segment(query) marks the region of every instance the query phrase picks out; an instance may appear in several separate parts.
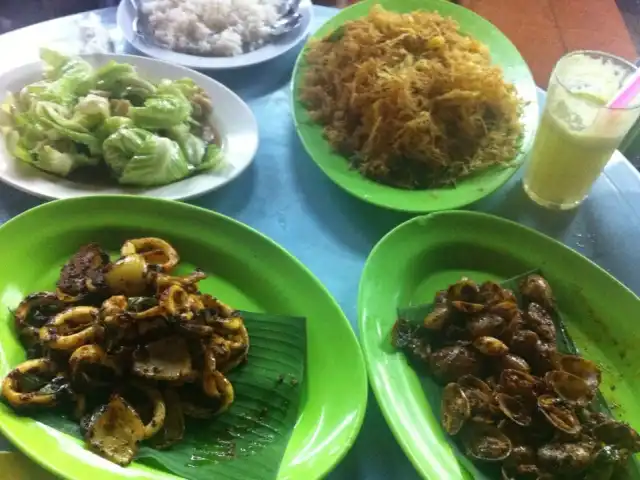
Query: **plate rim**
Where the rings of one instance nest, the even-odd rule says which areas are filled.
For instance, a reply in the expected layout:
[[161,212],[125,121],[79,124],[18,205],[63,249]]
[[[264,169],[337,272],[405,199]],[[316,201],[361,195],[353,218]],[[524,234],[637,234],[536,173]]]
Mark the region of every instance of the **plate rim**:
[[[113,206],[108,207],[113,212],[116,206],[124,206],[132,210],[135,203],[157,205],[161,204],[194,215],[202,216],[229,223],[235,227],[244,229],[247,234],[254,236],[276,249],[290,261],[311,280],[333,309],[340,314],[340,321],[347,328],[352,354],[356,361],[351,367],[360,378],[360,385],[355,389],[353,397],[357,395],[361,398],[354,402],[358,407],[350,422],[349,432],[342,443],[338,443],[338,452],[334,451],[325,453],[326,462],[317,478],[323,478],[334,469],[352,448],[361,430],[367,409],[368,399],[368,380],[363,352],[355,332],[342,308],[332,294],[313,272],[295,256],[273,239],[247,224],[219,212],[190,204],[152,197],[129,195],[98,195],[86,197],[75,197],[47,202],[29,209],[12,218],[0,226],[0,233],[27,218],[34,211],[58,210],[60,204],[65,204],[95,202],[112,202]],[[22,436],[7,428],[4,422],[0,421],[0,431],[18,450],[47,471],[69,480],[84,480],[84,478],[73,477],[66,472],[56,468],[52,468],[46,458],[35,454],[23,440]],[[10,410],[5,413],[0,411],[0,420],[6,415],[20,417]],[[40,423],[26,415],[23,419],[28,422]],[[171,473],[161,472],[169,478],[180,478]],[[111,472],[114,478],[122,478],[120,473]],[[298,415],[298,419],[304,410],[300,408]]]
[[615,284],[616,288],[635,299],[640,309],[640,297],[610,273],[587,257],[572,249],[558,240],[529,227],[499,216],[483,212],[463,210],[454,210],[450,211],[440,211],[414,217],[399,224],[381,238],[372,249],[366,260],[360,280],[358,290],[358,328],[360,333],[359,338],[367,370],[367,375],[377,403],[387,424],[392,432],[395,439],[419,475],[426,479],[438,477],[437,473],[425,459],[418,455],[406,433],[402,432],[394,413],[389,408],[387,398],[376,374],[373,367],[382,363],[372,357],[372,350],[377,348],[373,343],[366,340],[366,326],[369,322],[367,317],[364,313],[365,305],[364,300],[367,280],[373,259],[378,257],[379,252],[390,239],[398,235],[403,235],[405,230],[411,228],[415,225],[426,226],[429,222],[443,217],[458,218],[463,222],[465,218],[474,218],[488,222],[498,223],[511,229],[515,229],[526,235],[531,235],[560,249],[567,255],[584,263],[588,268],[593,270]]
[[[128,0],[121,0],[116,11],[116,24],[127,43],[150,58],[159,59],[189,68],[213,71],[234,70],[259,65],[284,55],[306,40],[311,33],[314,19],[312,0],[301,0],[300,7],[302,14],[308,18],[307,27],[299,29],[299,33],[288,43],[284,44],[281,49],[271,55],[235,65],[225,65],[222,61],[235,58],[241,58],[242,55],[231,57],[207,57],[176,52],[158,47],[158,52],[165,52],[160,56],[156,56],[155,48],[148,48],[128,32],[132,29],[123,27],[125,18],[128,14],[126,4]],[[260,51],[258,49],[248,53]],[[189,59],[198,59],[193,61]]]
[[[207,82],[214,85],[220,89],[242,109],[249,120],[246,124],[246,130],[251,141],[247,156],[249,160],[221,183],[208,188],[204,188],[184,194],[170,194],[163,196],[149,195],[147,191],[172,185],[176,185],[195,177],[204,178],[211,175],[211,172],[203,172],[170,184],[152,187],[140,187],[136,189],[117,191],[121,187],[117,183],[112,186],[115,191],[93,193],[87,190],[76,194],[60,195],[44,193],[29,186],[28,182],[16,180],[13,176],[9,177],[0,170],[0,181],[20,191],[38,198],[50,200],[59,200],[89,196],[102,196],[127,195],[181,201],[196,198],[221,188],[234,181],[253,164],[257,155],[260,142],[258,122],[252,109],[238,94],[222,83],[202,73],[185,66],[175,64],[156,58],[124,53],[89,53],[76,56],[85,59],[89,58],[120,61],[136,67],[142,62],[148,62],[160,64],[173,70],[184,71],[186,77],[194,77],[199,85]],[[0,77],[6,77],[21,69],[38,68],[42,66],[42,59],[31,62],[23,63],[8,70],[0,72]],[[0,134],[2,146],[0,157],[6,157],[6,161],[19,162],[6,149],[6,142],[4,136]],[[39,170],[32,165],[24,164],[42,178],[46,177],[49,183],[58,178],[54,175]],[[134,192],[139,189],[139,193]]]
[[[311,41],[322,38],[325,33],[321,33],[328,25],[340,20],[340,25],[346,23],[347,12],[353,9],[360,9],[380,3],[385,7],[390,9],[391,0],[363,0],[340,10],[337,14],[325,21],[306,41],[295,62],[292,74],[290,101],[290,106],[297,134],[307,154],[313,161],[338,187],[357,198],[373,205],[396,211],[418,214],[423,214],[460,208],[482,200],[506,184],[523,165],[532,146],[539,122],[537,88],[531,69],[511,40],[496,26],[488,20],[463,6],[452,3],[447,0],[428,0],[429,4],[439,4],[457,11],[463,11],[476,21],[490,27],[501,36],[501,41],[512,48],[521,61],[520,68],[524,68],[528,74],[524,90],[531,90],[530,97],[523,106],[522,122],[525,127],[529,127],[524,134],[520,150],[510,164],[502,166],[496,165],[483,172],[478,172],[476,176],[487,176],[489,180],[493,178],[500,178],[489,188],[479,185],[477,194],[469,199],[449,201],[446,206],[432,205],[434,196],[439,189],[409,190],[399,189],[381,184],[360,175],[357,185],[373,184],[373,188],[380,188],[401,198],[390,201],[378,198],[376,194],[367,194],[352,186],[352,182],[342,180],[340,172],[336,172],[322,159],[323,155],[314,155],[308,135],[302,133],[301,128],[307,121],[299,115],[298,109],[307,111],[297,98],[303,73],[304,56]],[[420,10],[429,11],[436,11],[436,7],[424,6]],[[474,180],[473,175],[464,180]],[[321,127],[318,123],[312,127]],[[349,160],[343,157],[345,164]]]

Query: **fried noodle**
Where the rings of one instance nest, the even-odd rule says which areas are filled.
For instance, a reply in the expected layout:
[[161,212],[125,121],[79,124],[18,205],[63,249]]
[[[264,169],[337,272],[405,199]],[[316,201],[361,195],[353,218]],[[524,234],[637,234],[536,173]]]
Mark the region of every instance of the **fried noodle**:
[[417,11],[406,15],[390,12],[376,5],[366,17],[345,24],[324,38],[312,42],[306,54],[307,67],[303,80],[300,98],[307,108],[312,120],[323,125],[326,138],[334,149],[349,158],[362,174],[379,182],[402,188],[415,189],[453,184],[456,180],[492,165],[506,164],[517,156],[522,129],[520,122],[521,104],[514,87],[503,79],[501,67],[491,64],[488,48],[479,41],[461,34],[457,22],[436,13]]

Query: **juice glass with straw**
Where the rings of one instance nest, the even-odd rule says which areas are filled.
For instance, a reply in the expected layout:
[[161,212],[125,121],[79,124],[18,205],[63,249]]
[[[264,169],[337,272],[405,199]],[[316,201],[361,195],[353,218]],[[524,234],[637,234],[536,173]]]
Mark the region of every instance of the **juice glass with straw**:
[[576,51],[563,56],[554,68],[549,84],[545,107],[532,149],[523,182],[525,191],[532,200],[545,207],[564,210],[576,207],[586,198],[593,184],[640,113],[640,72],[634,64],[615,56],[595,51]]

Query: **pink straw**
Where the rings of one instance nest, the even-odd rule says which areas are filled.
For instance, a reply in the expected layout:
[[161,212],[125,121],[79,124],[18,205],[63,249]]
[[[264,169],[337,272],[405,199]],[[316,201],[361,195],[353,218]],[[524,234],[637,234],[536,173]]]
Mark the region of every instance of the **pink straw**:
[[625,84],[607,105],[610,108],[627,108],[640,93],[640,68],[633,73],[625,83]]

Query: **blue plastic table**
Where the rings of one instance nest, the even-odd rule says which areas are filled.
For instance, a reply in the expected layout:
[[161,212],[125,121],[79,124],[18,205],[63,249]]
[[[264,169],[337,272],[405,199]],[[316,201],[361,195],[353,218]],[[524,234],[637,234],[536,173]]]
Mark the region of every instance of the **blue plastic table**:
[[[212,75],[238,93],[250,106],[258,119],[261,144],[253,165],[235,181],[222,189],[195,200],[194,204],[224,213],[259,230],[281,244],[308,266],[337,299],[357,332],[357,288],[362,269],[369,252],[382,236],[410,216],[376,208],[351,197],[333,184],[308,157],[298,140],[290,111],[290,77],[297,50],[270,63],[243,70],[230,71]],[[640,249],[637,244],[640,227],[640,175],[621,154],[616,153],[595,186],[589,198],[576,212],[553,213],[536,208],[524,195],[518,175],[494,195],[471,207],[505,217],[533,227],[560,240],[595,261],[636,292],[640,294]],[[354,447],[329,478],[360,479],[417,478],[417,474],[396,443],[371,393],[363,427]],[[1,70],[37,59],[38,47],[75,41],[76,18],[67,16],[0,36]],[[38,204],[39,200],[0,184],[0,223]],[[336,9],[315,6],[315,29],[336,13]],[[96,11],[106,27],[115,29],[115,8]],[[117,41],[117,50],[129,53],[123,42]],[[0,437],[0,450],[12,448]]]

